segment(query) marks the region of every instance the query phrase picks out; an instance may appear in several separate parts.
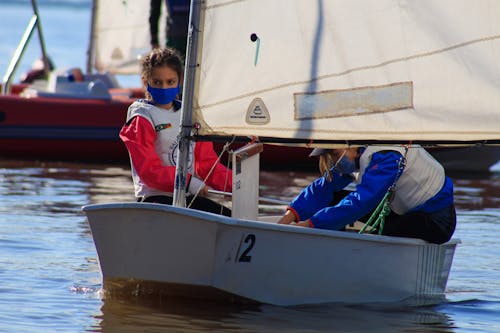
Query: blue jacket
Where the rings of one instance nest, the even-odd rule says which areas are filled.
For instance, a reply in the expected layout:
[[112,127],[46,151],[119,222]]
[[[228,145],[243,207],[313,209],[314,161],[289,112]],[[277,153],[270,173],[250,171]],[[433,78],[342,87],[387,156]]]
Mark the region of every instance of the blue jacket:
[[[318,178],[307,187],[291,202],[290,207],[297,213],[300,220],[304,221],[309,219],[315,228],[338,230],[348,224],[352,223],[373,211],[381,201],[389,188],[397,177],[399,162],[402,156],[398,151],[384,151],[373,154],[360,183],[356,186],[356,190],[347,195],[336,206],[329,206],[335,192],[342,190],[352,181],[350,176],[342,176],[332,168],[332,181],[327,181],[325,177]],[[453,183],[447,176],[442,189],[433,197],[420,206],[413,208],[412,212],[419,211],[431,213],[453,205]]]

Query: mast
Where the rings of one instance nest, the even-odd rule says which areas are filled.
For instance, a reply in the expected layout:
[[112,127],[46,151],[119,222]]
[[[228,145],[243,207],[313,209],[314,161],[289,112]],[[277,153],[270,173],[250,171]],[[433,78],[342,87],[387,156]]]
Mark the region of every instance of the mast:
[[91,19],[90,34],[90,38],[88,47],[87,52],[87,58],[86,71],[87,73],[91,73],[93,72],[93,68],[95,52],[95,39],[96,27],[97,21],[96,23],[96,18],[98,7],[98,0],[93,0],[92,3]]
[[198,44],[200,23],[202,1],[198,0],[191,0],[190,8],[189,27],[186,54],[186,60],[184,78],[183,95],[183,101],[181,111],[181,125],[179,135],[179,149],[176,164],[176,172],[173,199],[173,205],[179,207],[186,207],[186,183],[187,165],[191,140],[194,91],[197,63]]
[[50,69],[49,68],[49,62],[45,46],[45,41],[43,35],[41,24],[40,16],[38,11],[38,7],[36,1],[37,0],[32,0],[32,7],[34,11],[34,14],[37,18],[37,23],[36,25],[38,33],[39,39],[42,55],[42,59],[44,66],[43,70],[46,77],[48,77]]

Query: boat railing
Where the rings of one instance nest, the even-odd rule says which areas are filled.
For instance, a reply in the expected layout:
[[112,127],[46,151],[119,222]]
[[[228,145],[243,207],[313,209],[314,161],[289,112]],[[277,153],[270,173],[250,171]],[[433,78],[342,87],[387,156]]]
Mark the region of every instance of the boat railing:
[[32,6],[34,13],[29,22],[27,27],[15,52],[10,62],[5,75],[4,76],[2,82],[1,94],[6,94],[10,92],[10,88],[12,80],[19,65],[21,61],[25,51],[30,41],[34,31],[37,29],[42,53],[42,59],[44,66],[45,75],[48,76],[49,67],[41,25],[40,17],[38,11],[36,0],[32,0]]

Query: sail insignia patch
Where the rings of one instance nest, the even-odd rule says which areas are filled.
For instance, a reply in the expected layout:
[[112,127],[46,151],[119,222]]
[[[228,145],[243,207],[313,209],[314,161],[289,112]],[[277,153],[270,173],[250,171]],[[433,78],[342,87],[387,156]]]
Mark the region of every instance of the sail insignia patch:
[[254,125],[262,125],[266,124],[270,122],[270,116],[267,108],[261,98],[255,98],[250,104],[247,110],[246,117],[246,123]]

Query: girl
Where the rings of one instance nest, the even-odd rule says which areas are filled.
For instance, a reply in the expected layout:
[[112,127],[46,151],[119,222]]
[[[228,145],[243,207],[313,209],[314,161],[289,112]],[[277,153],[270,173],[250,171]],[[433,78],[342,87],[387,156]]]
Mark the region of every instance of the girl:
[[[181,104],[175,98],[179,94],[183,71],[182,59],[176,50],[168,49],[153,49],[142,61],[141,79],[145,90],[146,99],[135,101],[128,110],[126,123],[120,131],[120,138],[125,144],[129,153],[136,197],[141,202],[152,202],[168,204],[172,204],[172,195],[174,190],[176,157],[178,152],[178,137],[181,118],[180,110]],[[192,208],[230,216],[230,210],[204,197],[208,191],[208,186],[221,191],[232,191],[232,172],[218,162],[212,173],[208,175],[217,158],[212,142],[192,142],[188,164],[187,187],[187,205]],[[199,191],[200,195],[193,201],[194,195]]]

